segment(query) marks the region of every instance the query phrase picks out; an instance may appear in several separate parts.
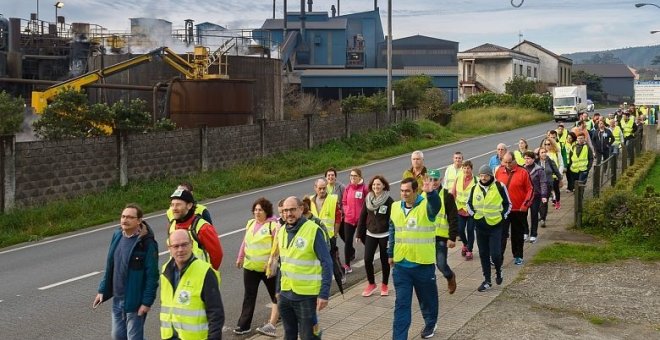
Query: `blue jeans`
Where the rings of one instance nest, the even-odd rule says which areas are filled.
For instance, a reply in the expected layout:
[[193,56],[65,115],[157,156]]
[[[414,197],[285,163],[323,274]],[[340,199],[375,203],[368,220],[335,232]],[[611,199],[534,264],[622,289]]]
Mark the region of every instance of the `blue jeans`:
[[459,235],[462,242],[468,249],[469,252],[472,252],[473,250],[475,238],[474,219],[470,216],[463,216],[459,214],[458,219]]
[[143,333],[144,325],[146,318],[146,314],[138,317],[137,312],[127,313],[124,312],[124,300],[122,299],[113,298],[112,313],[112,332],[111,330],[112,339],[117,340],[139,340],[144,339]]
[[451,278],[454,274],[447,262],[447,241],[441,240],[436,239],[436,265],[439,271],[443,273],[443,276],[447,279]]
[[291,340],[296,340],[299,334],[301,340],[321,339],[320,335],[315,335],[313,331],[314,325],[319,323],[316,312],[317,296],[305,297],[300,300],[293,301],[289,299],[281,293],[278,302],[278,306],[284,330],[284,339]]
[[393,327],[393,340],[407,340],[411,321],[412,292],[415,291],[426,327],[432,328],[437,323],[438,315],[438,292],[436,283],[435,266],[432,264],[424,265],[420,265],[410,268],[405,267],[395,263],[392,274],[396,293]]
[[501,243],[502,236],[503,220],[495,226],[491,226],[486,223],[484,219],[480,219],[475,221],[475,225],[477,242],[484,281],[491,283],[491,259],[495,266],[497,273],[501,273],[502,259]]

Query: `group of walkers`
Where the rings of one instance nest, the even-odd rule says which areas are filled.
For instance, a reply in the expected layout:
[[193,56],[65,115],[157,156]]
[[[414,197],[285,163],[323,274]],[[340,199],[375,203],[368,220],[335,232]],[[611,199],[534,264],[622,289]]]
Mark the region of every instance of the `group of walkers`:
[[[412,292],[416,292],[425,325],[421,338],[432,338],[436,331],[439,307],[435,268],[446,278],[449,295],[457,289],[456,275],[447,263],[448,249],[456,247],[460,239],[460,255],[467,261],[473,260],[476,240],[484,281],[476,288],[480,293],[492,287],[492,268],[498,285],[503,283],[502,264],[509,237],[515,265],[523,265],[524,242],[537,243],[539,226],[544,228],[551,204],[557,210],[561,208],[561,191],[566,177],[568,192],[572,192],[577,181],[584,182],[594,161],[601,162],[641,131],[630,114],[622,113],[605,118],[596,113],[592,119],[583,115],[570,132],[562,124],[547,133],[538,147],[530,147],[526,139],[520,139],[515,150],[509,151],[506,144],[498,144],[494,155],[474,173],[474,165],[458,151],[442,175],[439,169],[426,169],[422,151],[412,152],[411,167],[402,172],[399,201],[391,197],[389,180],[378,174],[366,181],[360,168],[351,169],[347,186],[338,181],[336,169],[332,168],[314,182],[312,195],[302,197],[290,196],[277,202],[277,216],[272,202],[261,196],[253,202],[235,265],[243,271],[244,296],[241,313],[233,332],[238,335],[250,333],[259,286],[263,281],[272,303],[270,318],[256,332],[275,337],[277,321],[281,318],[286,339],[319,339],[321,332],[316,313],[327,306],[333,277],[340,287],[353,269],[356,253],[355,242],[363,244],[366,283],[361,296],[390,296],[390,272],[396,292],[393,328],[393,339],[407,339],[411,320]],[[167,244],[171,257],[158,271],[158,246],[139,206],[129,203],[122,212],[120,228],[114,233],[108,254],[106,269],[92,307],[112,298],[112,333],[114,339],[142,339],[144,321],[156,297],[156,288],[161,285],[160,336],[164,339],[221,339],[225,317],[220,291],[221,277],[219,270],[224,253],[208,209],[194,200],[192,185],[183,182],[170,197],[169,224]],[[381,261],[380,281],[376,281],[374,262],[377,250]],[[343,240],[343,263],[337,244],[337,237]]]

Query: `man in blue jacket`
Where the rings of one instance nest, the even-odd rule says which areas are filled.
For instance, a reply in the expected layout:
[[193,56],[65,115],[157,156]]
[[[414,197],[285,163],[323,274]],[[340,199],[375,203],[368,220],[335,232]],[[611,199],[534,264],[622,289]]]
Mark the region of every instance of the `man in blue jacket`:
[[112,313],[112,339],[143,339],[143,329],[147,314],[155,300],[159,277],[158,260],[158,245],[154,238],[154,233],[143,219],[143,212],[140,207],[135,204],[127,204],[121,214],[120,228],[114,232],[108,253],[105,274],[99,285],[98,292],[93,303],[93,308],[97,307],[103,302],[113,298]]

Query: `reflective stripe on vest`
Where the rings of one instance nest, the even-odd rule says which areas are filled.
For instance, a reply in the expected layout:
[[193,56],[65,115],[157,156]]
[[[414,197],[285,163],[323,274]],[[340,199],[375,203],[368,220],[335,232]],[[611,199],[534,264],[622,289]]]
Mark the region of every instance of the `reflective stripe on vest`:
[[[198,235],[201,228],[204,224],[209,223],[197,215],[196,216],[187,230],[192,241],[192,251],[196,258],[200,259],[206,262],[210,263],[210,257],[207,251],[203,249],[200,245],[197,240],[197,236],[192,235],[191,229],[193,229],[196,235]],[[177,221],[173,220],[170,225],[168,235],[172,233],[176,228],[176,222]],[[193,226],[192,224],[196,224]]]
[[458,178],[462,175],[463,171],[462,172],[462,167],[457,170],[454,166],[453,164],[449,166],[445,172],[444,183],[443,187],[447,189],[448,190],[453,187],[457,179]]
[[199,259],[195,259],[190,264],[181,277],[175,290],[169,279],[163,274],[167,266],[167,262],[163,267],[161,274],[161,310],[160,314],[161,334],[161,338],[168,339],[172,337],[175,329],[180,339],[206,339],[208,336],[208,322],[204,303],[201,296],[206,275],[209,269],[219,278],[218,273],[212,269],[211,265]]
[[559,134],[557,131],[558,137],[558,141],[563,145],[565,145],[567,136],[568,136],[568,133],[566,129],[563,129],[562,134]]
[[464,188],[464,176],[463,174],[457,179],[456,186],[456,196],[455,203],[456,201],[457,210],[467,210],[467,202],[471,189],[476,183],[476,178],[473,176],[467,188]]
[[427,200],[425,198],[405,215],[402,205],[402,201],[397,201],[392,204],[391,221],[394,225],[395,229],[394,262],[399,262],[405,259],[413,263],[424,264],[431,264],[435,263],[435,225],[429,218],[427,212]]
[[273,220],[263,224],[257,235],[254,235],[254,230],[256,222],[253,218],[246,223],[246,233],[244,238],[245,248],[245,258],[243,264],[243,268],[253,271],[260,272],[265,272],[266,266],[270,255],[273,239],[271,232],[273,223]]
[[314,245],[317,231],[321,228],[315,223],[308,219],[299,229],[293,237],[293,239],[289,242],[286,228],[280,228],[277,234],[277,239],[281,263],[281,277],[280,285],[282,291],[292,291],[297,294],[302,295],[318,295],[321,288],[322,268],[314,249]]
[[514,152],[514,156],[516,163],[520,166],[524,166],[525,164],[524,156],[520,150],[515,150]]
[[494,181],[486,190],[486,194],[485,197],[481,186],[474,186],[472,190],[472,205],[475,209],[474,219],[477,220],[483,218],[485,218],[487,224],[493,226],[497,225],[502,219],[502,213],[503,209],[502,205],[503,201],[503,197],[501,195]]
[[318,217],[323,222],[326,227],[329,239],[330,238],[334,237],[334,230],[336,213],[338,198],[337,194],[328,194],[325,199],[322,208],[319,212],[316,206],[316,195],[311,197],[311,205],[310,209],[313,215]]
[[633,126],[634,124],[633,119],[629,119],[627,123],[623,120],[621,120],[621,124],[623,129],[624,137],[629,137],[633,132]]
[[571,155],[571,165],[570,169],[573,173],[577,173],[581,171],[586,171],[588,164],[588,147],[585,143],[582,148],[579,155],[577,153],[577,145],[573,147],[573,151]]
[[435,231],[435,236],[439,236],[445,238],[449,238],[449,226],[447,216],[445,209],[445,204],[444,199],[445,189],[439,190],[440,202],[440,210],[434,221]]

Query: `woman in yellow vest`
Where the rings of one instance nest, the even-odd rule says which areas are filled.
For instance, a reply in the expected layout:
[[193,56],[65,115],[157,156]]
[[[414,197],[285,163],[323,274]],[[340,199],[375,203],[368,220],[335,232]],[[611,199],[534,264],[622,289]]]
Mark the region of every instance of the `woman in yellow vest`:
[[612,144],[612,148],[611,153],[614,154],[618,154],[622,144],[624,137],[623,131],[619,125],[616,119],[611,119],[609,123],[610,123],[609,126],[614,138],[614,142]]
[[[540,148],[544,148],[547,152],[547,156],[553,161],[558,168],[559,172],[563,174],[564,168],[564,164],[563,159],[561,153],[561,147],[553,138],[547,138],[542,141]],[[560,187],[561,181],[557,181],[557,177],[553,175],[553,180],[554,178],[552,189],[554,196],[552,200],[555,209],[560,209],[561,206],[560,202],[561,196],[560,191]],[[547,182],[549,183],[552,181],[548,180]]]
[[[274,240],[279,224],[274,216],[272,203],[262,196],[253,203],[252,210],[254,217],[247,222],[244,238],[239,250],[236,267],[243,269],[244,298],[241,313],[237,325],[233,330],[234,334],[242,335],[250,332],[260,282],[263,281],[273,304],[277,304],[275,293],[276,287],[276,277],[267,278],[266,269]],[[271,315],[270,322],[257,329],[260,333],[271,336],[275,336],[275,326],[278,318],[277,309],[273,309]]]
[[524,158],[524,153],[528,151],[528,144],[526,140],[521,138],[518,143],[518,150],[514,150],[514,156],[516,163],[520,166],[524,166],[525,163]]
[[458,220],[459,236],[463,244],[461,251],[461,255],[468,261],[473,259],[473,248],[475,239],[474,220],[467,212],[466,208],[467,200],[472,188],[476,183],[477,181],[473,174],[473,166],[470,160],[463,162],[462,172],[456,181],[454,186],[451,190],[451,192],[455,198],[456,205],[458,212]]

